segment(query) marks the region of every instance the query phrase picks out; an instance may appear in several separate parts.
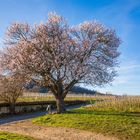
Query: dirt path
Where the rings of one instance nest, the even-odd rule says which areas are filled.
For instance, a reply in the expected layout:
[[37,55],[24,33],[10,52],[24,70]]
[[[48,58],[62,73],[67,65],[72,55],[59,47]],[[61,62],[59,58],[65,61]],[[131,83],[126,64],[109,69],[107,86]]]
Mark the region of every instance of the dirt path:
[[39,139],[40,140],[118,140],[117,138],[105,136],[101,134],[98,134],[81,130],[68,128],[56,127],[48,127],[35,124],[28,120],[29,121],[23,121],[9,124],[1,125],[0,127],[0,131],[5,131],[14,132],[22,134],[31,136]]

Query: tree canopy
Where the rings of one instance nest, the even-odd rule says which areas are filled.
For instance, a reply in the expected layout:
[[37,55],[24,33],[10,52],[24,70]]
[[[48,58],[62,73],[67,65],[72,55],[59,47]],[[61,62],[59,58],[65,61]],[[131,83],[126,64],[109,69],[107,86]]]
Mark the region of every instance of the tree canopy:
[[44,85],[48,87],[59,101],[64,99],[68,92],[75,84],[82,83],[90,84],[94,86],[96,85],[99,86],[112,82],[112,81],[116,75],[115,67],[118,65],[117,59],[119,55],[118,48],[120,44],[120,40],[117,36],[114,30],[106,27],[102,24],[98,22],[94,21],[87,21],[80,24],[72,27],[68,25],[67,21],[61,16],[54,13],[49,13],[47,22],[39,24],[32,26],[26,23],[14,23],[7,29],[5,42],[6,46],[1,53],[1,66],[2,70],[11,73],[19,73],[24,75],[28,75],[31,79],[37,81],[42,85]]

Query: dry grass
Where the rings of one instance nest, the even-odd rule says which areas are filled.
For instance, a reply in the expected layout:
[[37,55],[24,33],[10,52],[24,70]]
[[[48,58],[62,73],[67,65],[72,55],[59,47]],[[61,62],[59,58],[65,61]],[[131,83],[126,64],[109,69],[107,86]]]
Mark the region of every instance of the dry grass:
[[[91,108],[95,110],[102,111],[108,111],[131,112],[140,112],[140,96],[112,96],[106,95],[102,96],[96,95],[98,96],[94,95],[78,94],[68,94],[65,100],[69,101],[74,100],[86,100],[90,101],[91,105]],[[27,93],[24,93],[22,97],[19,97],[18,102],[23,102],[40,101],[54,101],[55,99],[53,95],[51,94],[34,93],[30,93],[26,92]],[[2,102],[1,99],[0,102]]]
[[93,105],[89,108],[95,109],[93,110],[104,111],[110,111],[125,112],[140,112],[140,96],[122,96],[118,97],[113,99],[114,98],[112,98],[106,101],[100,102],[101,101],[97,102],[95,103],[97,104],[91,104]]
[[[101,95],[103,96],[95,95],[79,94],[77,94],[71,93],[67,95],[65,99],[66,100],[90,100],[88,101],[92,100],[96,100],[100,101],[107,100],[113,100],[117,97],[115,96],[114,96],[104,95],[105,96]],[[17,100],[20,101],[44,101],[51,100],[55,100],[54,96],[50,93],[45,94],[43,93],[37,93],[25,92],[27,93],[23,93],[25,94]]]

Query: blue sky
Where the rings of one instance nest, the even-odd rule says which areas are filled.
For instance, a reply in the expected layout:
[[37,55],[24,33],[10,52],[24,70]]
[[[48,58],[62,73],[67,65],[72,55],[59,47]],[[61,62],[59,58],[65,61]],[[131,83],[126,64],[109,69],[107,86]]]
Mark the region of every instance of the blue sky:
[[[101,22],[107,26],[115,29],[118,35],[122,41],[120,48],[121,55],[119,59],[120,63],[120,68],[118,68],[118,73],[119,75],[112,84],[112,86],[106,86],[103,88],[96,88],[97,90],[105,92],[111,92],[117,94],[140,95],[140,0],[1,0],[0,7],[0,44],[2,47],[2,41],[4,37],[4,33],[6,29],[12,22],[16,21],[27,22],[31,24],[38,23],[47,19],[48,12],[54,11],[63,16],[67,19],[71,26],[87,20],[91,20],[95,19]],[[92,88],[94,87],[89,87]]]

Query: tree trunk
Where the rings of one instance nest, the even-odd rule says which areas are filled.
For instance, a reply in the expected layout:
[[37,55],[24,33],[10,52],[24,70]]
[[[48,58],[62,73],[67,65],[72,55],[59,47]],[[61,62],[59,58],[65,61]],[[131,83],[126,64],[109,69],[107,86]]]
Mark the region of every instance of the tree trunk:
[[9,108],[10,114],[13,114],[11,115],[15,114],[15,103],[10,103]]
[[64,100],[63,98],[58,98],[56,99],[57,113],[61,114],[59,113],[62,113],[66,111],[65,107]]

